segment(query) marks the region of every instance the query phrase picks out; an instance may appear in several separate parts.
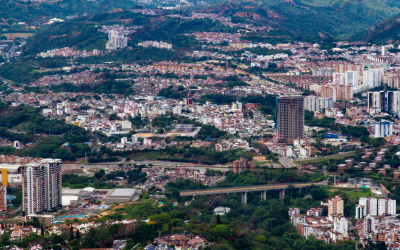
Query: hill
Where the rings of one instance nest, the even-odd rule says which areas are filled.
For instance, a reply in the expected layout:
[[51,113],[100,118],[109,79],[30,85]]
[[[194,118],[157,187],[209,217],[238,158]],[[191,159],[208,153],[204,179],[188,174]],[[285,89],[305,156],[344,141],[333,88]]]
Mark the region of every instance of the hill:
[[197,11],[209,13],[217,13],[224,16],[230,16],[236,22],[248,22],[257,25],[271,25],[276,29],[281,30],[281,34],[286,34],[290,36],[299,38],[304,37],[312,37],[317,36],[324,37],[328,36],[343,39],[351,38],[353,34],[363,32],[373,26],[388,19],[400,14],[400,8],[398,2],[391,0],[321,0],[258,0],[239,2],[235,1],[209,6],[205,8],[197,8]]

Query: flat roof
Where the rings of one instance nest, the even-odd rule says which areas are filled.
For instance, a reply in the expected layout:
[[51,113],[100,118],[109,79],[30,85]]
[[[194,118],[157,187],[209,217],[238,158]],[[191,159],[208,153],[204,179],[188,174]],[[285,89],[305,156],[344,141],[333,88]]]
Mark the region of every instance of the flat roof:
[[122,188],[118,188],[120,189],[115,189],[110,196],[111,197],[124,197],[128,196],[131,197],[136,193],[136,189]]

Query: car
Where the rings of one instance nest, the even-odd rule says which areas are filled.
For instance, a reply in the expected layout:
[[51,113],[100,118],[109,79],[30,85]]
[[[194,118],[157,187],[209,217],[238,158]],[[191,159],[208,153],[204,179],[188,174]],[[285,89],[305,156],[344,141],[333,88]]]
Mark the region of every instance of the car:
[[81,168],[83,169],[85,167],[82,166]]
[[197,193],[198,193],[198,191],[194,192]]

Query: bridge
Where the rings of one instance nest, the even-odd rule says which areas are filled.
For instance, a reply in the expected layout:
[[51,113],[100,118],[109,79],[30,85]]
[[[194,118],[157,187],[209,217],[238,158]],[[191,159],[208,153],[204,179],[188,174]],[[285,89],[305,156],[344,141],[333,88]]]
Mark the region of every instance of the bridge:
[[243,204],[247,204],[247,192],[261,191],[261,200],[266,200],[266,191],[271,190],[279,190],[279,199],[283,199],[285,195],[285,190],[291,185],[300,192],[302,188],[312,185],[327,185],[327,181],[324,182],[302,183],[275,184],[248,186],[235,187],[219,188],[210,189],[194,190],[181,191],[179,196],[193,196],[193,198],[198,195],[222,194],[238,193],[239,191],[241,194],[241,199]]

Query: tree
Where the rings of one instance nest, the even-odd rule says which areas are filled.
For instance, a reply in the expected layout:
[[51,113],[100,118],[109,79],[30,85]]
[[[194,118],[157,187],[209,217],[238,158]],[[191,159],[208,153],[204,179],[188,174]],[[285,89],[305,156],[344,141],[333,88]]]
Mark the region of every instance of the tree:
[[41,229],[41,235],[44,236],[44,228],[42,224]]
[[71,225],[69,235],[69,239],[71,242],[74,238],[73,228]]
[[221,219],[219,214],[218,213],[217,218],[216,224],[219,225],[221,224]]
[[79,230],[77,230],[76,239],[80,239],[80,234]]

